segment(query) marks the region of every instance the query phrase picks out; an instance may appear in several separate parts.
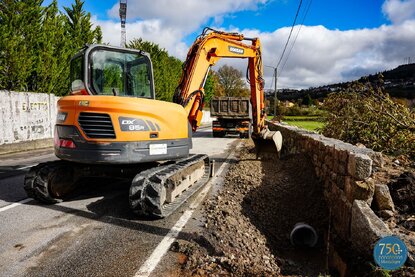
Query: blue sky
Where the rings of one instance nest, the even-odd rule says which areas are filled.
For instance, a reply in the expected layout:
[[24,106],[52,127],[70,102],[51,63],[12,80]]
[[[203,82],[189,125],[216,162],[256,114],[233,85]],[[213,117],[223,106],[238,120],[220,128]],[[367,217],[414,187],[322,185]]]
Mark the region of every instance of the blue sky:
[[[347,30],[361,28],[374,28],[390,22],[382,11],[382,5],[384,1],[378,0],[349,0],[345,1],[321,0],[313,0],[304,22],[306,25],[322,25],[330,29]],[[299,4],[300,0],[273,0],[268,3],[262,4],[252,10],[246,10],[234,12],[224,15],[220,27],[237,27],[240,29],[258,29],[262,31],[272,31],[279,28],[291,25]],[[109,16],[109,10],[120,1],[110,0],[85,0],[85,9],[100,20],[114,20],[114,16]],[[303,0],[301,11],[298,18],[298,23],[301,23],[306,9],[310,3],[310,0]],[[68,0],[62,0],[58,2],[60,6],[69,6],[74,1]],[[188,36],[190,44],[195,36],[203,29],[203,25],[197,31]],[[216,23],[214,17],[206,21],[206,26],[214,25]],[[139,17],[129,15],[128,21],[137,21]],[[46,4],[51,1],[45,1]]]
[[[349,0],[345,1],[313,0],[303,0],[303,4],[294,31],[294,36],[300,30],[299,34],[290,56],[281,71],[279,82],[283,87],[305,87],[321,85],[358,78],[362,74],[374,73],[383,70],[392,68],[402,63],[406,57],[415,57],[415,0]],[[262,40],[264,64],[276,64],[286,40],[300,0],[292,0],[128,0],[127,33],[127,40],[139,37],[156,42],[178,58],[184,58],[190,45],[205,25],[229,31],[237,31],[249,36],[257,36]],[[85,9],[91,13],[95,24],[102,27],[105,41],[115,45],[119,44],[120,30],[118,15],[118,1],[85,0]],[[245,65],[231,59],[227,63],[244,70]],[[272,73],[270,69],[265,70],[266,81],[271,82]],[[300,29],[306,8],[312,1],[304,24]],[[61,0],[59,6],[68,6],[73,1]]]

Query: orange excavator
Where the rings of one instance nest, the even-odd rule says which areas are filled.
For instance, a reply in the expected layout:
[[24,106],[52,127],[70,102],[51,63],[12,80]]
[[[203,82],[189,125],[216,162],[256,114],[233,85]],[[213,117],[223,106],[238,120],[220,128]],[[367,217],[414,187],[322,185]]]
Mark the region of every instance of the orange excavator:
[[150,56],[144,51],[101,45],[88,45],[71,59],[71,95],[61,98],[58,102],[58,111],[54,139],[55,154],[60,160],[40,164],[31,168],[25,177],[24,186],[28,196],[41,202],[50,204],[62,201],[81,179],[86,177],[125,178],[132,180],[129,193],[129,205],[136,214],[161,218],[169,215],[209,180],[212,166],[208,156],[203,154],[190,155],[188,150],[192,148],[192,132],[196,131],[201,122],[204,102],[204,86],[210,67],[222,58],[248,58],[247,78],[250,83],[253,127],[252,136],[257,148],[267,144],[274,145],[275,152],[280,151],[282,139],[280,132],[270,132],[265,125],[266,114],[264,103],[261,51],[259,38],[246,38],[241,34],[220,32],[206,27],[189,50],[186,60],[183,65],[183,73],[179,84],[174,94],[173,103],[155,100],[153,74]]

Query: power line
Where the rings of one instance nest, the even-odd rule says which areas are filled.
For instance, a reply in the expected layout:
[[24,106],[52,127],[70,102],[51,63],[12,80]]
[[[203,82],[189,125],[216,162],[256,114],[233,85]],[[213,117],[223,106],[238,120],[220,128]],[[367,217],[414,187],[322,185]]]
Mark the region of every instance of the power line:
[[[305,13],[303,17],[301,25],[297,33],[294,41],[289,51],[281,70],[278,71],[278,76],[275,76],[275,72],[276,72],[274,69],[273,75],[271,80],[273,80],[279,76],[286,63],[291,52],[295,42],[297,38],[302,25],[303,25],[304,22],[307,14],[311,5],[312,0],[309,1],[311,2],[309,2]],[[291,28],[290,33],[281,56],[276,67],[277,69],[280,64],[283,58],[291,36],[297,19],[302,5],[302,0],[300,0],[300,2]],[[271,81],[269,88],[270,89],[271,89],[272,83]]]
[[295,17],[292,25],[291,28],[288,38],[284,47],[283,51],[279,60],[276,67],[278,68],[283,58],[287,47],[293,31],[293,29],[295,25],[299,12],[301,8],[302,2],[302,0],[300,0],[300,1]]
[[284,68],[287,62],[292,50],[300,32],[302,27],[304,24],[305,19],[311,6],[312,2],[312,0],[310,0],[308,4],[300,25],[297,32],[293,42],[291,45],[290,49],[283,64],[281,69],[279,70],[278,75],[280,75]]

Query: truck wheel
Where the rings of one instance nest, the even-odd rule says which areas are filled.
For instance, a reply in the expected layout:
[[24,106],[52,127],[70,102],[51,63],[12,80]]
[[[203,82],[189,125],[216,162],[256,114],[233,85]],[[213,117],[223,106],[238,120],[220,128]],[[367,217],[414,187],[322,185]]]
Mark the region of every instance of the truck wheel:
[[215,137],[219,137],[220,138],[225,136],[225,132],[212,132],[214,138]]

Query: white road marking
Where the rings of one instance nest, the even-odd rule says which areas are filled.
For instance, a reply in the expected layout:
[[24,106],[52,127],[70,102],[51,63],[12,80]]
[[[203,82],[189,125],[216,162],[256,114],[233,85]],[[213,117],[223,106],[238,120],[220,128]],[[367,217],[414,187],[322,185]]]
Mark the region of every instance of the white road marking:
[[[133,277],[148,277],[154,270],[160,261],[162,257],[166,254],[171,245],[175,240],[179,234],[182,229],[186,224],[191,217],[193,213],[207,195],[212,185],[221,175],[223,171],[228,163],[230,159],[234,158],[235,150],[227,157],[219,169],[216,174],[203,189],[198,195],[195,200],[191,203],[188,210],[186,210],[176,223],[170,230],[167,234],[154,250],[150,256],[144,263],[136,273]],[[235,149],[239,146],[238,144]]]
[[0,212],[4,212],[5,211],[21,205],[26,203],[34,199],[30,198],[27,198],[25,199],[24,199],[18,202],[8,205],[4,207],[0,208]]
[[34,165],[30,165],[17,168],[17,170],[20,170],[30,168],[36,165],[37,164],[32,164]]

